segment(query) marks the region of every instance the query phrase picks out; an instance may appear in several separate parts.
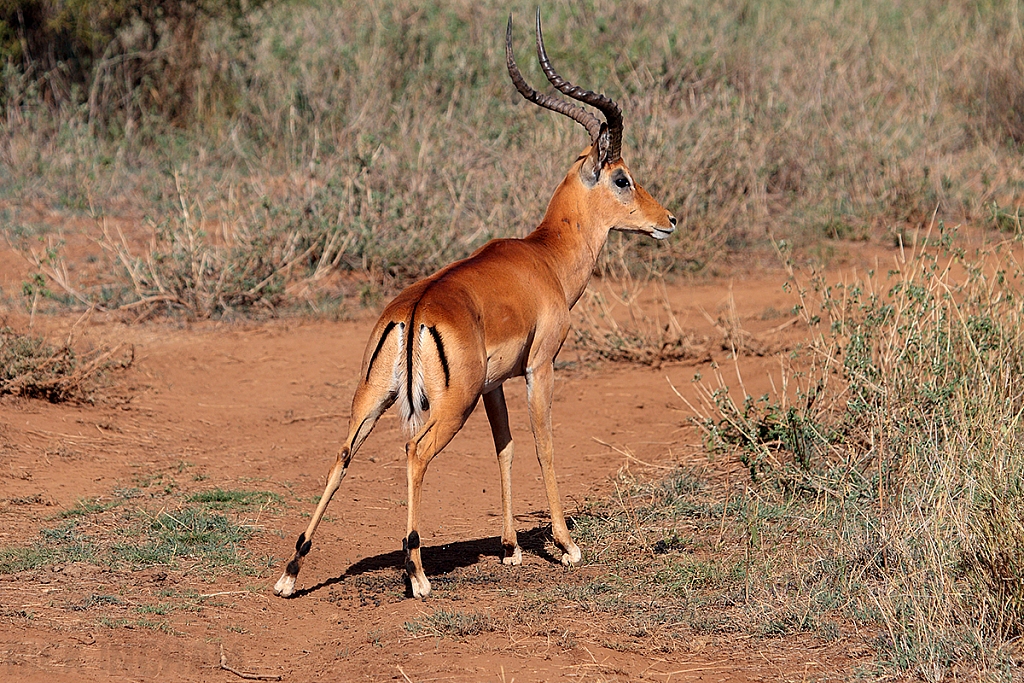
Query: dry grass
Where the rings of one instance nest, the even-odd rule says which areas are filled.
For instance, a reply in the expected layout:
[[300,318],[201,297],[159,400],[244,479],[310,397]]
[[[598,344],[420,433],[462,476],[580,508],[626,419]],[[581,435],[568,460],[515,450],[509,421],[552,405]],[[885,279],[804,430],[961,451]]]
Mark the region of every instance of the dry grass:
[[650,275],[635,278],[626,273],[620,279],[594,280],[573,310],[572,340],[571,349],[586,358],[655,366],[676,362],[695,364],[711,360],[713,351],[724,350],[735,356],[764,356],[785,350],[788,345],[781,337],[782,332],[797,322],[799,318],[792,318],[771,329],[755,334],[745,329],[736,311],[735,302],[730,295],[727,308],[715,317],[702,308],[698,309],[713,329],[712,335],[699,334],[684,328],[670,302],[665,282],[661,277]]
[[[909,676],[926,680],[1013,680],[1021,662],[1017,643],[1024,626],[1024,573],[1019,554],[1024,542],[1024,452],[1021,447],[1024,301],[1020,238],[969,254],[940,226],[913,239],[920,247],[900,252],[889,269],[839,281],[793,269],[791,284],[811,333],[807,343],[787,359],[779,391],[766,396],[744,396],[743,379],[722,367],[697,384],[703,400],[690,407],[705,435],[709,457],[738,459],[750,476],[683,468],[650,480],[621,477],[616,495],[577,514],[575,534],[588,552],[584,561],[597,567],[594,580],[541,591],[537,608],[553,597],[576,602],[583,611],[613,614],[625,627],[609,641],[614,647],[679,649],[696,636],[721,634],[763,639],[802,634],[820,648],[835,643],[847,653],[866,653],[855,675],[882,679]],[[717,322],[726,327],[731,317],[727,311]]]
[[807,323],[817,328],[804,356],[786,374],[778,395],[737,398],[721,376],[703,387],[703,404],[696,408],[712,452],[734,454],[748,467],[756,495],[792,508],[787,519],[813,518],[814,524],[796,523],[815,536],[814,551],[792,557],[797,581],[809,589],[828,584],[841,617],[878,625],[880,634],[873,644],[881,667],[940,681],[949,674],[997,675],[1015,662],[1011,646],[1024,628],[1024,575],[1018,559],[1024,538],[1022,486],[1024,468],[1020,423],[1024,319],[1019,243],[1011,242],[980,254],[967,255],[949,235],[941,234],[942,255],[920,250],[897,259],[889,273],[835,283],[817,275],[800,291]]
[[[26,221],[19,205],[28,200],[68,215],[90,213],[167,228],[168,243],[184,244],[190,232],[217,246],[213,281],[249,273],[246,250],[278,252],[261,264],[266,274],[238,286],[239,301],[213,305],[215,290],[180,296],[183,308],[204,315],[315,297],[326,274],[353,270],[389,289],[465,255],[491,237],[523,235],[539,220],[551,191],[586,139],[572,123],[522,103],[507,83],[501,39],[508,5],[468,2],[415,4],[404,0],[374,0],[365,4],[289,3],[250,12],[240,41],[236,28],[212,22],[199,45],[202,65],[185,100],[194,108],[185,129],[148,114],[96,138],[83,109],[48,110],[10,74],[0,131],[0,155],[6,169],[4,231],[16,236]],[[945,221],[987,221],[994,212],[1014,216],[1024,184],[1019,159],[1022,37],[1017,3],[835,3],[653,2],[629,10],[606,0],[593,4],[565,3],[545,10],[552,59],[567,76],[616,96],[626,113],[625,153],[639,179],[680,218],[680,230],[667,245],[614,235],[600,268],[605,272],[656,270],[705,271],[729,254],[770,253],[768,235],[796,244],[796,258],[812,259],[821,240],[893,239],[925,223],[934,212]],[[110,252],[112,278],[135,301],[166,295],[151,287],[139,288],[121,254]],[[543,76],[529,58],[529,7],[512,5],[527,78],[540,84]],[[182,184],[201,213],[180,222]],[[234,251],[213,238],[224,225],[238,238]],[[268,276],[281,294],[250,290]],[[69,285],[101,304],[100,284],[90,289]],[[157,245],[156,254],[173,256],[174,250]]]
[[92,395],[102,374],[113,367],[126,367],[132,363],[133,351],[126,353],[121,345],[80,353],[75,351],[72,337],[55,346],[42,337],[21,333],[3,323],[0,327],[0,395],[10,395],[44,399],[54,402],[73,400],[88,400]]
[[[694,361],[708,357],[709,339],[683,329],[665,295],[662,282],[645,278],[638,281],[627,278],[613,284],[608,282],[593,283],[586,291],[574,310],[573,319],[573,347],[587,356],[610,361],[655,365],[675,361]],[[662,297],[661,305],[652,312],[638,300],[652,289],[658,289],[660,284]]]

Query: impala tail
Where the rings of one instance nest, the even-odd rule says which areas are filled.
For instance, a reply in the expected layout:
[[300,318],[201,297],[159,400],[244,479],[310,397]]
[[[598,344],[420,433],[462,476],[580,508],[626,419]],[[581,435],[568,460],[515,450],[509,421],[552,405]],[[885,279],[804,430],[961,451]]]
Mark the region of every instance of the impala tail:
[[431,396],[438,397],[451,383],[450,357],[438,325],[416,320],[416,312],[414,308],[405,320],[385,317],[378,325],[380,332],[375,344],[368,346],[372,351],[367,359],[364,380],[367,384],[374,385],[381,391],[396,397],[404,429],[410,435],[417,432],[423,425],[431,404]]
[[429,411],[430,403],[424,383],[424,373],[422,351],[428,333],[424,325],[420,324],[417,329],[413,326],[411,334],[407,335],[399,376],[400,386],[399,406],[403,427],[408,435],[412,435],[423,425],[425,412]]
[[413,326],[405,356],[405,366],[403,372],[403,389],[400,401],[400,409],[404,427],[410,435],[417,432],[424,424],[425,415],[431,408],[431,396],[438,397],[451,385],[451,369],[449,365],[449,356],[439,326],[417,321]]

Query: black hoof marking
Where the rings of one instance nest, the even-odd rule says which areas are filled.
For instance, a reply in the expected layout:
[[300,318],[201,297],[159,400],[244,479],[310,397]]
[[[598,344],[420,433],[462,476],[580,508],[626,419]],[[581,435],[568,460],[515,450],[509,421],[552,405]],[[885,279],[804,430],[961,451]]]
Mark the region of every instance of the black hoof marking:
[[420,548],[420,538],[418,532],[414,529],[409,535],[406,543],[404,544],[407,546],[407,550],[414,550]]
[[298,558],[293,558],[288,564],[285,572],[288,576],[292,577],[296,577],[298,573],[300,568],[300,564]]
[[305,555],[301,551],[302,546],[306,543],[305,534],[304,532],[301,532],[296,542],[295,548],[298,553]]
[[411,560],[407,562],[405,567],[407,575],[410,577],[416,575],[416,565]]
[[302,544],[300,548],[297,549],[300,556],[303,557],[307,555],[311,548],[311,540],[307,540]]

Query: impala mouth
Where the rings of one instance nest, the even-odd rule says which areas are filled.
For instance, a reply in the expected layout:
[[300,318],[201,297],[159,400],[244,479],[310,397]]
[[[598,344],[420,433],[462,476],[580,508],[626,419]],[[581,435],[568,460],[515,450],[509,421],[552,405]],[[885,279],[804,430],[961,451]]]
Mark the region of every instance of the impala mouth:
[[665,230],[659,227],[654,227],[651,236],[658,240],[662,240],[665,239],[671,235],[674,229]]

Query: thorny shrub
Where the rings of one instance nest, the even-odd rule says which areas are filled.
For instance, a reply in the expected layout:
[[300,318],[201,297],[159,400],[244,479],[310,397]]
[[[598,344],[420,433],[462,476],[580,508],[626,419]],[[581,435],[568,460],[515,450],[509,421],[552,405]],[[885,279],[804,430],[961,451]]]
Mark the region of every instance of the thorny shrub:
[[876,644],[881,659],[894,667],[925,674],[967,664],[984,666],[998,660],[999,647],[1024,633],[1024,426],[1024,271],[1017,259],[1019,240],[973,256],[953,246],[952,235],[940,229],[939,244],[902,256],[889,272],[832,284],[817,273],[806,288],[793,281],[807,321],[817,330],[801,357],[786,374],[779,395],[735,399],[719,373],[717,383],[701,385],[703,402],[699,412],[710,452],[734,453],[745,463],[758,489],[805,501],[836,530],[822,552],[859,579],[847,581],[851,614],[869,615],[885,627]]

